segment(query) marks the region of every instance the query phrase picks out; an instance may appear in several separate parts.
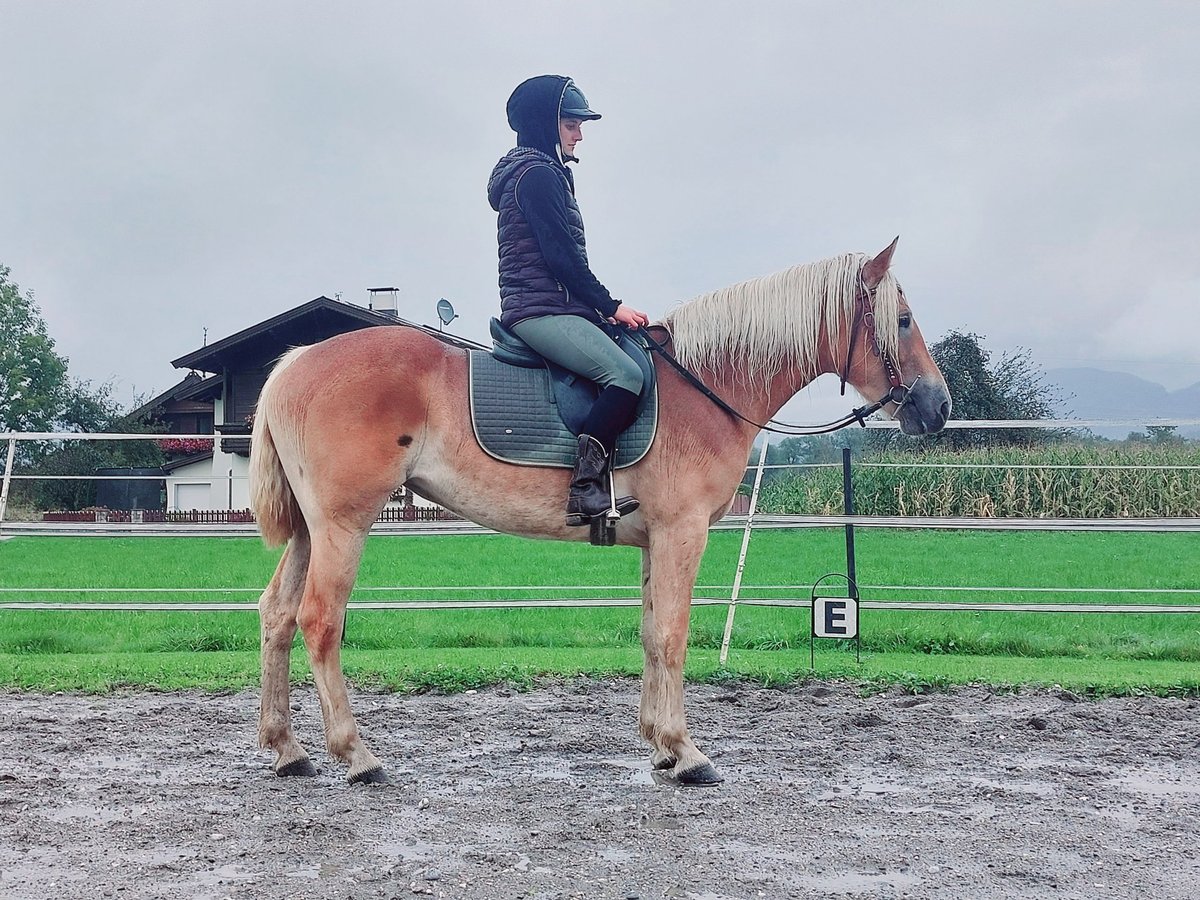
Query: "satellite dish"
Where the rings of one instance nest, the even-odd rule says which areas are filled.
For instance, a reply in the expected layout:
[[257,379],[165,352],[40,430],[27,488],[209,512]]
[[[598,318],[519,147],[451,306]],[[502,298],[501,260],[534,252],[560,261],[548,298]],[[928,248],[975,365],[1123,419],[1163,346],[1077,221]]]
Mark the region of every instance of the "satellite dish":
[[454,310],[452,303],[444,298],[440,298],[436,305],[437,314],[443,325],[449,325],[457,316]]

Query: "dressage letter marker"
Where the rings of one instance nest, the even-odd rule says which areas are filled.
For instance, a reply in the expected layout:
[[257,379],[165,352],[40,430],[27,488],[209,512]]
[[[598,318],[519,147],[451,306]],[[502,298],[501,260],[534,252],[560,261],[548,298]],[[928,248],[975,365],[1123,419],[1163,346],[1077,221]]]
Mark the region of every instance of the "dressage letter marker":
[[[856,662],[861,662],[861,639],[859,629],[859,598],[857,586],[852,579],[839,573],[831,573],[816,581],[811,594],[810,668],[815,669],[815,643],[817,638],[845,640],[855,641]],[[819,593],[822,584],[829,578],[845,579],[847,596],[826,596]]]
[[812,631],[814,638],[854,639],[858,633],[858,602],[852,598],[816,597],[813,602],[812,611]]

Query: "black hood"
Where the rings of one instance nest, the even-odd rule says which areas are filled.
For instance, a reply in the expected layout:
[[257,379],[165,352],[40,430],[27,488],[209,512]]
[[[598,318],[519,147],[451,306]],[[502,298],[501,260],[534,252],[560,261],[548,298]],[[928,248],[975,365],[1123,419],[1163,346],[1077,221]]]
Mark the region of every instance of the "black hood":
[[518,134],[518,146],[534,148],[558,161],[562,159],[559,148],[559,116],[563,94],[572,80],[566,76],[552,75],[541,75],[525,80],[514,90],[507,103],[507,116],[510,127]]

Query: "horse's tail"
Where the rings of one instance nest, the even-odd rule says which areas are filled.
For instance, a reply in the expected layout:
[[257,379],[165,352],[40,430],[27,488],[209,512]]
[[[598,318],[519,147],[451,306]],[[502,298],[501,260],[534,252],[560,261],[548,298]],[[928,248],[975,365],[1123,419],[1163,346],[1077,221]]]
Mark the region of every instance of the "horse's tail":
[[257,404],[252,433],[249,472],[249,486],[250,502],[262,537],[267,546],[278,546],[289,540],[303,521],[302,514],[281,462],[273,433],[287,426],[279,418],[279,401],[276,396],[278,376],[308,347],[299,347],[291,350],[280,359],[265,382]]

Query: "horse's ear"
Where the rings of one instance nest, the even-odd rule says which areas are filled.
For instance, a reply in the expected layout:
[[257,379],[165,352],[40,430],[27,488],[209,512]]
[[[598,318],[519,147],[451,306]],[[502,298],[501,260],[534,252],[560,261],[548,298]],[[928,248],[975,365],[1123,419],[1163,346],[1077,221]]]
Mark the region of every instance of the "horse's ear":
[[889,268],[893,254],[899,239],[898,235],[891,244],[865,265],[862,271],[862,277],[867,290],[873,290],[881,283]]

